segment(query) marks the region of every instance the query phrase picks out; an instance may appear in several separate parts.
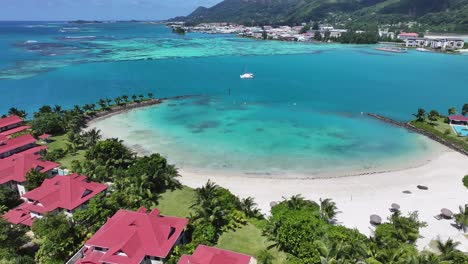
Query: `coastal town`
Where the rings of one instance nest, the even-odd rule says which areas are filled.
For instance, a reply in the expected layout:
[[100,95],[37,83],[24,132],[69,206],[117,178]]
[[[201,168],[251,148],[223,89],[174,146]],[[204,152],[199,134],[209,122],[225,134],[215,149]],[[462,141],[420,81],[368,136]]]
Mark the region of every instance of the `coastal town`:
[[[345,34],[351,31],[343,28],[336,28],[330,25],[315,23],[311,26],[305,22],[298,26],[258,26],[250,27],[242,25],[227,23],[201,23],[195,26],[185,26],[185,22],[171,22],[166,25],[174,30],[180,29],[184,32],[195,32],[207,34],[234,34],[242,37],[267,40],[275,40],[301,42],[323,41],[332,42],[337,40]],[[394,32],[388,30],[392,27],[396,25],[385,25],[378,29],[377,33],[381,43],[389,45],[389,44],[409,48],[418,48],[419,51],[468,52],[464,39],[453,37],[444,37],[436,36],[422,37],[420,33],[412,32]],[[352,32],[359,35],[367,32],[363,30],[356,30]]]

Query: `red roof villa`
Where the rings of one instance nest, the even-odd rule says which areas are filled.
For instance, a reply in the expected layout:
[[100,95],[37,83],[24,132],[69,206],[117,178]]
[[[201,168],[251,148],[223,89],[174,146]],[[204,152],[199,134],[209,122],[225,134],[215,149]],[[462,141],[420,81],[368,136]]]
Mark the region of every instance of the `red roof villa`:
[[8,136],[10,135],[30,128],[29,126],[25,126],[23,125],[23,121],[20,117],[13,115],[15,116],[10,116],[3,118],[0,119],[0,135],[4,136]]
[[164,259],[168,256],[174,246],[183,241],[185,227],[188,223],[188,219],[161,215],[159,210],[155,209],[148,213],[145,208],[141,208],[137,211],[120,210],[105,223],[85,244],[85,246],[66,264],[72,264],[76,263],[83,264],[149,264],[163,263]]
[[468,125],[468,117],[466,117],[462,115],[455,115],[451,116],[448,116],[449,124],[466,125]]
[[406,32],[402,32],[398,35],[398,39],[416,38],[418,37],[418,33],[410,32],[411,33]]
[[199,245],[191,256],[187,255],[183,255],[177,264],[256,264],[257,260],[250,256],[238,253],[207,246],[203,245]]
[[36,146],[36,140],[32,135],[28,134],[17,137],[9,139],[5,136],[0,136],[0,159],[11,156],[12,155],[23,151],[34,147]]
[[68,176],[56,176],[51,179],[46,179],[41,186],[29,192],[22,196],[26,201],[18,207],[7,212],[3,217],[13,224],[23,224],[31,227],[34,218],[42,218],[45,213],[56,213],[63,212],[70,217],[75,210],[84,206],[87,201],[107,189],[107,185],[93,182],[88,182],[86,176],[81,176],[77,174],[73,174]]
[[41,172],[42,173],[47,173],[50,177],[54,176],[55,169],[60,166],[60,164],[53,162],[41,160],[41,156],[39,154],[26,151],[26,152],[19,153],[4,159],[0,159],[0,185],[6,184],[13,189],[17,189],[20,195],[20,196],[24,195],[27,191],[24,186],[26,179],[26,175],[29,171],[33,169]]

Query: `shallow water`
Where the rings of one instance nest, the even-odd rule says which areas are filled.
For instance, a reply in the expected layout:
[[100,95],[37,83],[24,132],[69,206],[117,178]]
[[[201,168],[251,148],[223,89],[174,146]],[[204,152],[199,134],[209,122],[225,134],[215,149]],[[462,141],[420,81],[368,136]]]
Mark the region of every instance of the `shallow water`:
[[[444,113],[451,106],[459,107],[468,101],[468,56],[410,52],[406,54],[394,54],[377,51],[371,46],[337,45],[320,45],[243,39],[232,36],[189,34],[185,36],[174,35],[163,26],[133,23],[125,23],[98,25],[80,25],[0,22],[0,92],[3,100],[0,111],[4,112],[12,105],[32,112],[43,104],[58,104],[68,107],[78,104],[92,103],[102,98],[151,92],[160,97],[183,95],[202,95],[186,100],[169,101],[159,107],[136,111],[104,121],[108,128],[111,121],[122,125],[121,131],[112,131],[125,138],[141,152],[157,151],[166,155],[179,166],[212,170],[242,171],[246,173],[277,174],[287,173],[314,175],[335,171],[356,171],[384,169],[393,164],[420,162],[437,147],[421,137],[362,116],[360,112],[374,112],[402,120],[409,120],[418,107],[433,108]],[[255,72],[255,80],[240,80],[239,75],[246,70]]]

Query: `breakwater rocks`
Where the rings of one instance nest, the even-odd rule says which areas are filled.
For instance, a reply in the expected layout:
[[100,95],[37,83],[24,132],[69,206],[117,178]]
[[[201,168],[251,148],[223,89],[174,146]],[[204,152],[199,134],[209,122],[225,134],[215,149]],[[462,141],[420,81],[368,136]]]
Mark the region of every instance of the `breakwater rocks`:
[[367,116],[381,121],[392,125],[405,128],[410,131],[416,133],[423,135],[437,142],[446,146],[451,149],[467,156],[468,156],[468,151],[463,148],[463,147],[450,142],[443,138],[429,132],[425,130],[415,127],[409,123],[400,122],[387,117],[372,113],[366,113]]
[[94,114],[86,116],[86,122],[88,123],[102,119],[121,113],[126,112],[130,110],[140,108],[147,107],[155,105],[160,104],[166,100],[178,100],[199,97],[203,95],[184,95],[180,96],[169,97],[157,99],[150,99],[139,102],[130,103],[116,106],[109,107],[109,109],[92,113]]

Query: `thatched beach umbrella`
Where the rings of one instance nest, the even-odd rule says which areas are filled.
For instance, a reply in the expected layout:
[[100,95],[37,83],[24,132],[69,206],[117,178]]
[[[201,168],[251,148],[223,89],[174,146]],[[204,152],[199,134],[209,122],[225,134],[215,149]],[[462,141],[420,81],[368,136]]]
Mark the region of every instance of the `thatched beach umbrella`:
[[442,208],[444,209],[441,209],[441,215],[445,218],[449,218],[449,219],[453,217],[453,212],[450,210],[446,208]]
[[421,190],[427,190],[430,189],[426,186],[421,185],[417,185],[417,188]]
[[376,225],[380,225],[382,222],[382,218],[380,216],[376,215],[372,215],[371,214],[370,219],[371,224]]
[[400,209],[400,205],[395,203],[392,203],[391,205],[391,209],[395,211],[398,211]]
[[277,205],[278,203],[274,201],[272,201],[271,203],[270,201],[270,206],[271,208]]

